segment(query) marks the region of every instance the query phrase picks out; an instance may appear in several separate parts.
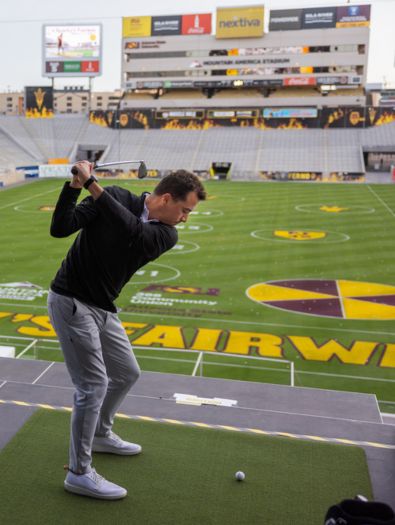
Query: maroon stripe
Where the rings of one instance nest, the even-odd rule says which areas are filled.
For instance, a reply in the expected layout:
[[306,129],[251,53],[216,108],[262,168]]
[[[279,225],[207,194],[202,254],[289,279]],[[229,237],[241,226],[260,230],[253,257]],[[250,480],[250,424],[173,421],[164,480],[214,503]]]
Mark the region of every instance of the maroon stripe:
[[267,284],[283,287],[319,293],[327,294],[331,295],[338,296],[337,286],[335,280],[288,280],[284,281],[274,281]]

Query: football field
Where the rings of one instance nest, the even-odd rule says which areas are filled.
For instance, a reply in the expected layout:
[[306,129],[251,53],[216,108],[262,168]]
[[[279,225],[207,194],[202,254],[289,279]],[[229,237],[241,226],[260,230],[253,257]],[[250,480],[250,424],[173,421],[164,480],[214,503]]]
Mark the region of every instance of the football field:
[[[395,186],[386,185],[303,183],[269,183],[212,181],[207,183],[208,199],[197,207],[187,223],[180,226],[178,245],[158,260],[141,269],[125,287],[117,301],[121,317],[143,370],[161,371],[287,384],[291,383],[290,362],[294,367],[294,384],[301,386],[375,393],[384,412],[395,412]],[[46,295],[51,281],[72,240],[51,238],[48,231],[52,214],[63,180],[41,180],[0,192],[0,269],[0,345],[14,345],[21,358],[63,359],[46,311]],[[155,181],[120,181],[102,183],[121,185],[138,194],[154,187]]]

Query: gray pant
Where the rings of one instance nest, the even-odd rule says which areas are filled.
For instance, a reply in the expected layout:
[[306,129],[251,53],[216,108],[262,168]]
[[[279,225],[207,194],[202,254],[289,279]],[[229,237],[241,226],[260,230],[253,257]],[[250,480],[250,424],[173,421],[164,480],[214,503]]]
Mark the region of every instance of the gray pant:
[[91,450],[94,436],[106,436],[111,430],[114,417],[116,412],[129,390],[139,377],[140,370],[127,335],[117,315],[99,308],[90,306],[73,298],[60,295],[50,291],[48,298],[48,310],[51,322],[58,336],[70,376],[75,387],[73,412],[71,419],[71,430],[69,468],[76,473],[90,472],[92,459]]

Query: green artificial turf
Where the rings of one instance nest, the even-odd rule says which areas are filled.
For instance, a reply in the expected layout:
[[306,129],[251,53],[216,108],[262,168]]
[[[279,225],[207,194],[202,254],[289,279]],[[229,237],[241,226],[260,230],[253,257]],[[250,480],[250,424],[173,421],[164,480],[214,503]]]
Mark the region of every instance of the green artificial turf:
[[[234,334],[251,334],[251,345],[244,341],[232,345],[231,352],[243,354],[272,356],[270,351],[273,338],[281,348],[278,356],[295,362],[295,385],[300,386],[374,393],[386,411],[395,411],[395,357],[383,361],[384,356],[395,356],[395,320],[332,318],[288,311],[260,304],[248,298],[246,290],[255,284],[276,280],[311,279],[360,281],[395,286],[394,270],[395,250],[394,235],[395,185],[233,182],[206,182],[209,199],[200,203],[186,225],[200,230],[179,230],[179,243],[186,246],[188,254],[172,250],[145,268],[126,285],[117,301],[122,322],[140,324],[131,328],[130,339],[135,344],[190,349],[204,329],[206,334],[199,341],[215,341],[204,365],[204,375],[236,379],[289,384],[289,375],[283,365],[282,372],[263,370],[271,364],[254,362],[247,363],[263,369],[209,365],[211,354],[230,351],[226,347]],[[48,290],[50,283],[73,239],[54,239],[49,236],[51,213],[46,208],[55,204],[64,180],[41,180],[34,183],[0,191],[0,284],[27,281]],[[0,336],[34,337],[40,340],[54,338],[47,321],[46,294],[30,300],[0,298]],[[192,374],[193,364],[154,360],[146,350],[138,349],[143,370]],[[275,230],[325,231],[329,235],[322,241],[297,242],[272,236]],[[62,361],[62,354],[48,343],[41,343],[24,357]],[[102,185],[117,184],[137,193],[151,190],[157,182],[151,180],[135,181],[103,181]],[[291,340],[296,336],[309,338],[317,347],[316,358],[305,357]],[[363,350],[351,348],[356,343],[372,348],[367,358],[355,364]],[[320,351],[320,347],[326,344],[342,349],[341,357]],[[322,205],[347,208],[344,213],[324,213],[318,208]],[[29,342],[0,340],[0,345],[15,344],[19,353]],[[147,290],[152,285],[180,287],[176,292],[162,289]],[[262,336],[269,338],[269,343],[258,348],[253,342]],[[150,301],[147,293],[157,294],[156,300]],[[156,330],[156,337],[143,337]],[[216,295],[210,295],[208,290],[217,290]],[[178,355],[162,353],[174,359]],[[252,232],[259,232],[260,237],[253,237]]]
[[[114,430],[125,439],[134,440],[143,445],[143,453],[135,457],[94,454],[94,465],[99,473],[128,489],[128,497],[120,501],[106,502],[69,494],[63,490],[64,471],[63,466],[67,461],[69,414],[42,410],[34,414],[0,454],[1,490],[1,524],[96,524],[193,525],[208,524],[322,525],[327,507],[343,499],[362,494],[370,498],[372,494],[364,451],[357,447],[262,436],[235,432],[152,422],[123,420],[117,419]],[[240,483],[233,478],[237,470],[245,471],[246,480]]]

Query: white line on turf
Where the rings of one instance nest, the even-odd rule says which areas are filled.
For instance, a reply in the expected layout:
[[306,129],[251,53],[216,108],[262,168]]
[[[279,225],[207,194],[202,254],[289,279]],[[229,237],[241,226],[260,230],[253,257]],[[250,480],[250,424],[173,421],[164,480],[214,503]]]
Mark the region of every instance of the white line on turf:
[[18,205],[23,202],[25,202],[31,200],[35,198],[40,197],[47,194],[55,191],[60,192],[59,186],[48,191],[37,194],[31,196],[16,202],[10,203],[1,207],[0,206],[0,210],[10,207]]
[[[215,323],[229,323],[237,325],[250,325],[267,327],[286,328],[302,328],[310,330],[314,330],[350,333],[358,334],[383,335],[395,336],[395,332],[387,332],[382,330],[378,331],[368,330],[340,328],[334,328],[318,326],[311,326],[290,324],[272,323],[249,321],[241,321],[229,319],[199,317],[195,319],[200,322],[200,320]],[[171,313],[161,314],[130,312],[120,311],[121,315],[130,316],[156,317],[170,319],[190,319],[189,317],[173,315]],[[9,309],[13,307],[24,307],[47,310],[47,306],[15,303],[0,303],[1,306],[5,306]],[[4,318],[5,321],[8,318]]]
[[49,366],[45,368],[45,370],[41,373],[37,377],[32,383],[33,385],[37,383],[38,382],[40,378],[42,378],[47,371],[55,364],[55,362],[51,362]]
[[345,314],[343,299],[342,295],[341,294],[338,280],[335,280],[337,292],[338,297],[341,308],[342,315],[343,319],[345,319],[347,318]]
[[377,199],[390,213],[393,217],[395,217],[395,213],[394,212],[376,192],[372,189],[370,185],[366,185],[369,190]]
[[3,381],[0,385],[0,389],[7,383],[6,379],[5,381]]

